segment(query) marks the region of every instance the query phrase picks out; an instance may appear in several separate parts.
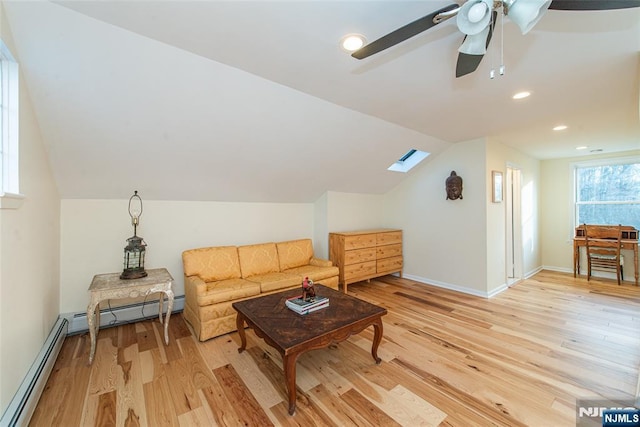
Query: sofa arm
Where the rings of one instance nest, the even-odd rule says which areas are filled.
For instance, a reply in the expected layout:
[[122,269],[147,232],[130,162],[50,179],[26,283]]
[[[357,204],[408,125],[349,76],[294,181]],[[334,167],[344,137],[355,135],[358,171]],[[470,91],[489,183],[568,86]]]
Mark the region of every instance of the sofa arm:
[[323,267],[329,267],[333,266],[332,261],[313,257],[310,261],[310,265],[314,266]]
[[207,286],[205,282],[198,276],[186,276],[185,274],[184,280],[185,298],[187,303],[193,307],[198,307],[198,296],[202,295],[206,292]]

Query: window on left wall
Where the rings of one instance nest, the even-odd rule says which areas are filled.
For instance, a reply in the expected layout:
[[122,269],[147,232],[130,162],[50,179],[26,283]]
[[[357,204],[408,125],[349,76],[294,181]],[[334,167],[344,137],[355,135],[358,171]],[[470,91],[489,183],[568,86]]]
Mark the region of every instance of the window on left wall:
[[0,42],[0,208],[17,208],[21,203],[22,196],[20,195],[19,180],[19,76],[18,65],[10,51],[1,39]]

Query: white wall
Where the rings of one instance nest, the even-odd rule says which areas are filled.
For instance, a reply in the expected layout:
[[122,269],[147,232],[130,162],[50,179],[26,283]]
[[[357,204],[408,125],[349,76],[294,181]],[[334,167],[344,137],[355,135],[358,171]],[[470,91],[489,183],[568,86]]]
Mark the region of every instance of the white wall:
[[338,232],[363,230],[375,228],[381,228],[398,227],[397,224],[390,223],[385,220],[384,209],[384,197],[380,195],[328,192],[327,215],[328,228],[330,232]]
[[[174,278],[174,291],[176,295],[184,295],[183,273],[181,255],[183,250],[208,246],[239,245],[313,237],[313,204],[198,202],[156,201],[145,200],[144,194],[140,194],[144,208],[137,234],[143,237],[148,246],[146,251],[145,268],[166,267]],[[86,310],[89,295],[87,290],[95,274],[122,271],[122,262],[126,239],[134,234],[128,213],[128,200],[86,200],[64,199],[61,204],[61,313],[81,312]]]
[[[58,316],[59,310],[59,201],[58,192],[53,180],[44,146],[35,115],[32,109],[27,86],[20,84],[20,148],[19,152],[20,190],[25,197],[21,207],[17,209],[0,209],[0,413],[4,412],[45,341]],[[16,54],[7,23],[0,4],[0,35],[7,46]]]
[[[407,277],[457,290],[480,295],[486,295],[487,260],[485,230],[487,221],[485,203],[486,185],[485,170],[486,149],[484,139],[455,144],[425,165],[416,166],[409,177],[384,197],[388,221],[403,228],[405,265],[403,272]],[[445,181],[453,170],[463,179],[463,199],[446,200]]]
[[[541,161],[541,239],[543,243],[542,258],[542,265],[549,269],[568,272],[573,272],[573,244],[572,240],[574,235],[573,186],[572,163],[591,160],[640,156],[640,150],[602,155],[594,155]],[[632,262],[625,262],[625,281],[634,281],[635,267],[633,263],[633,251],[623,250],[624,259]],[[587,265],[581,261],[581,266]],[[593,272],[598,275],[603,273]]]
[[315,256],[321,258],[328,259],[328,235],[329,231],[327,214],[328,214],[327,206],[328,202],[328,193],[324,193],[313,205],[314,213],[314,232],[313,230],[314,252]]

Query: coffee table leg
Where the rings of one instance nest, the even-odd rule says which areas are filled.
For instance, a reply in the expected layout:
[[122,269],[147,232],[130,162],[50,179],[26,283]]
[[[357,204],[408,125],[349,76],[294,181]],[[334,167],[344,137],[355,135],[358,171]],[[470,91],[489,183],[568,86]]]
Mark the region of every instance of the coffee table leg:
[[287,387],[289,403],[289,407],[288,411],[289,415],[293,415],[295,413],[296,405],[296,366],[298,355],[296,354],[289,355],[283,355],[283,362],[284,368],[285,382]]
[[382,339],[383,333],[383,325],[380,317],[373,325],[374,329],[374,336],[371,353],[377,365],[381,363],[381,359],[377,355],[377,350]]
[[241,342],[241,346],[238,350],[239,353],[243,352],[246,348],[246,337],[244,327],[244,317],[239,311],[236,318],[236,324],[239,336],[240,336]]

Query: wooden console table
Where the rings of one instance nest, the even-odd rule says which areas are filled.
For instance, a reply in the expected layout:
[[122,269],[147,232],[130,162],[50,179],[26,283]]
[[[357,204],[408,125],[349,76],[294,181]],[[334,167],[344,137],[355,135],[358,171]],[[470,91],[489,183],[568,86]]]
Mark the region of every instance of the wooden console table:
[[[638,258],[639,231],[632,226],[622,226],[621,249],[632,250],[634,253],[634,268],[635,284],[637,287],[639,283]],[[586,246],[585,233],[584,227],[581,225],[576,227],[573,242],[573,268],[574,278],[578,274],[580,274],[580,247]]]
[[[93,362],[100,323],[99,305],[101,301],[112,299],[135,298],[161,292],[159,300],[159,317],[160,323],[164,323],[164,330],[165,344],[169,343],[168,329],[169,321],[173,305],[174,295],[172,289],[173,278],[165,268],[147,270],[148,275],[143,278],[126,280],[120,279],[120,273],[99,274],[95,275],[89,288],[91,293],[90,302],[87,308],[87,315],[91,344],[89,364]],[[164,322],[162,318],[164,295],[168,296],[168,304]]]

